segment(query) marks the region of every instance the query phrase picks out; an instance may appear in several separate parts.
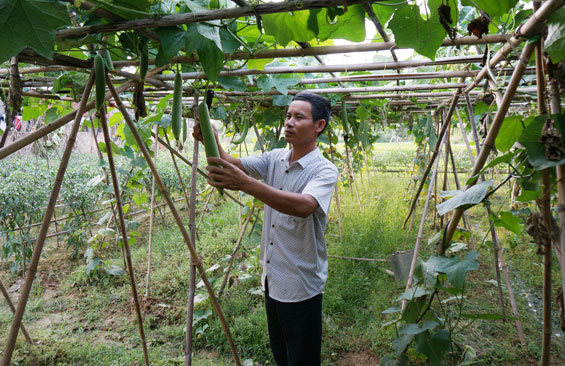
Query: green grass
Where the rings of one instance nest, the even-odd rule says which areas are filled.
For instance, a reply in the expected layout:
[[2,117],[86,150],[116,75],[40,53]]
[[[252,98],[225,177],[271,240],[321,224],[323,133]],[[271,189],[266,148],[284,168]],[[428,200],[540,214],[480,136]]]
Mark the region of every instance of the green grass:
[[[49,242],[45,256],[40,263],[39,282],[35,282],[24,319],[37,345],[31,348],[19,337],[13,365],[142,365],[143,361],[128,279],[124,276],[89,283],[82,256],[72,261],[64,246]],[[328,280],[324,294],[323,341],[322,357],[324,366],[336,365],[352,354],[369,355],[375,360],[393,351],[394,329],[381,327],[390,319],[381,312],[394,304],[393,300],[402,292],[402,288],[387,271],[391,269],[388,262],[368,262],[330,258]],[[407,241],[401,224],[406,214],[410,190],[406,189],[411,178],[405,175],[381,174],[358,177],[361,206],[348,187],[341,187],[340,196],[343,233],[339,232],[337,206],[333,203],[326,235],[329,255],[352,257],[385,259],[394,251],[413,248],[421,207],[416,214],[415,227]],[[189,278],[189,253],[174,222],[168,215],[164,221],[159,217],[153,239],[150,299],[142,302],[144,324],[152,365],[183,365],[184,327]],[[513,322],[478,321],[454,339],[458,344],[470,347],[478,354],[473,365],[515,365],[535,363],[539,358],[541,333],[539,315],[534,314],[520,290],[539,296],[541,287],[541,257],[533,255],[535,248],[524,235],[517,237],[501,228],[499,232],[514,283],[520,316],[526,333],[527,345],[516,345],[517,336]],[[261,220],[255,224],[253,234],[245,236],[240,254],[234,265],[232,283],[220,301],[241,359],[252,359],[260,365],[274,364],[269,348],[263,296],[257,293],[261,271],[258,261]],[[214,198],[199,230],[198,250],[206,268],[219,267],[206,273],[217,290],[239,232],[238,207],[229,201]],[[195,366],[232,364],[230,352],[216,314],[213,312],[195,325]],[[497,312],[496,288],[491,282],[495,277],[490,246],[485,244],[480,247],[480,270],[472,273],[468,283],[465,310],[473,313]],[[141,234],[131,249],[138,292],[143,296],[148,255],[146,219],[138,230]],[[483,207],[470,209],[475,236],[481,240],[487,230]],[[436,233],[430,217],[424,233],[421,255],[426,258],[435,250],[425,243]],[[120,249],[102,250],[108,264],[123,266]],[[4,302],[0,302],[0,329],[10,329],[11,316]],[[5,263],[0,272],[0,278],[8,288],[16,279]],[[564,346],[556,340],[553,346],[553,359],[558,362]],[[212,310],[210,300],[196,303],[197,312]],[[508,204],[501,198],[494,198],[493,209]],[[197,296],[205,295],[204,287],[197,287]],[[0,339],[0,353],[4,348],[5,337]],[[554,267],[554,278],[558,278],[560,272]],[[182,209],[181,213],[186,221],[188,213]]]

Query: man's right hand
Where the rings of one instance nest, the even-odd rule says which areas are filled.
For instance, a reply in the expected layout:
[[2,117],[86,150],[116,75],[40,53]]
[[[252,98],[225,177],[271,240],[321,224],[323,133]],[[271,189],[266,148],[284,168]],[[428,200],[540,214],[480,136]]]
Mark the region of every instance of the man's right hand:
[[[192,135],[195,140],[204,143],[203,139],[198,118],[197,118],[193,127],[193,130]],[[214,125],[212,123],[212,126],[217,144],[219,144],[219,136],[217,131]]]

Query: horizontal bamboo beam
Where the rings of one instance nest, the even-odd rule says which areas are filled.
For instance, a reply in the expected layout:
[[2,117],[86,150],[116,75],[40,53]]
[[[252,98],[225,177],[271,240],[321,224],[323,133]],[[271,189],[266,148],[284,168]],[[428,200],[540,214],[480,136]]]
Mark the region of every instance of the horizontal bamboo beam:
[[[393,49],[406,49],[397,46],[394,42],[377,42],[375,43],[362,43],[350,45],[337,45],[302,48],[292,47],[294,48],[268,49],[254,53],[246,52],[237,52],[231,55],[226,54],[225,58],[231,60],[263,59],[276,58],[318,56],[337,54],[366,52],[387,51]],[[461,37],[454,40],[447,38],[443,41],[442,46],[446,47],[451,46],[473,45],[489,43],[489,44],[505,42],[512,36],[509,34],[502,34],[498,35],[488,35],[480,39],[473,36],[467,37]],[[199,60],[194,56],[177,56],[172,59],[171,63],[194,63]],[[113,63],[115,67],[135,66],[139,65],[139,60],[129,60],[127,61],[117,61]],[[155,59],[151,59],[149,63],[154,64]]]
[[[462,56],[460,57],[453,57],[439,58],[434,61],[428,60],[416,60],[393,62],[385,62],[358,64],[336,65],[296,66],[298,67],[267,67],[263,70],[251,69],[243,69],[232,71],[223,71],[219,73],[219,77],[224,77],[254,75],[284,74],[291,73],[318,73],[367,71],[386,70],[393,70],[405,68],[431,66],[476,63],[481,62],[483,56]],[[192,79],[206,79],[207,75],[202,72],[191,72],[189,73],[182,73],[183,80]],[[154,79],[165,80],[174,80],[174,74],[168,74],[164,75],[156,75]]]
[[236,19],[242,17],[312,9],[351,5],[363,3],[372,3],[384,1],[385,0],[375,0],[371,1],[363,0],[289,0],[282,2],[270,3],[266,3],[250,6],[212,10],[205,10],[196,12],[170,15],[166,15],[158,18],[148,18],[117,22],[109,24],[104,24],[59,30],[56,35],[57,39],[82,37],[89,34],[112,33],[123,31],[176,26],[176,25],[196,23],[214,20],[229,19]]

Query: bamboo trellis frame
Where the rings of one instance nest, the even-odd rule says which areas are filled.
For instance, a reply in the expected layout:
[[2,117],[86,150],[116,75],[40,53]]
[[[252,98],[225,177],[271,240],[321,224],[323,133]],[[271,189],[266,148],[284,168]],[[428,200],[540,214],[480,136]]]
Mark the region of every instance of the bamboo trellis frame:
[[[375,81],[412,79],[461,78],[474,78],[470,84],[461,83],[383,87],[319,89],[312,91],[326,93],[350,93],[349,101],[372,98],[453,97],[445,122],[447,126],[462,92],[469,103],[469,94],[477,94],[472,90],[488,73],[488,66],[479,71],[460,71],[429,73],[417,73],[337,77],[301,80],[299,85],[354,81]],[[131,30],[142,32],[154,40],[156,36],[148,29],[204,21],[274,13],[292,10],[302,10],[346,4],[367,4],[372,2],[359,0],[344,1],[338,0],[292,0],[285,3],[272,3],[228,9],[167,16],[156,19],[140,19],[132,21],[118,21],[110,24],[80,27],[58,31],[57,38],[77,37],[92,34]],[[417,67],[476,63],[481,60],[477,55],[438,59],[434,61],[402,61],[354,65],[319,66],[268,68],[260,70],[221,71],[220,77],[255,75],[271,75],[283,73],[302,73],[315,72],[324,73],[358,71],[397,70]],[[503,48],[491,58],[489,67],[493,68],[521,43],[522,39],[535,33],[538,25],[563,3],[559,0],[549,0],[513,35],[494,35],[480,41],[473,37],[464,37],[453,41],[445,40],[442,46],[465,45],[506,42]],[[314,47],[295,49],[269,50],[254,54],[244,53],[233,54],[230,59],[315,56],[349,52],[359,52],[397,49],[396,43],[388,41],[369,45]],[[75,119],[73,131],[80,122],[79,113],[92,109],[95,104],[84,99],[77,109],[46,126],[0,150],[0,160]],[[20,74],[30,74],[52,71],[83,71],[89,68],[89,63],[56,54],[56,58],[51,65],[20,70]],[[170,90],[173,86],[165,82],[172,79],[172,75],[156,75],[165,68],[151,69],[145,82],[161,90]],[[114,99],[119,99],[118,93],[131,89],[139,79],[137,75],[118,70],[115,74],[130,79],[112,92]],[[475,173],[483,166],[497,131],[496,127],[492,127],[484,147],[473,169]],[[20,301],[8,338],[7,347],[15,342],[21,321],[16,319],[25,311],[25,301]],[[514,84],[509,85],[497,117],[499,122],[505,116],[518,83],[513,76]],[[195,265],[204,277],[204,271],[193,252],[194,237],[182,232],[195,261]],[[518,63],[516,75],[525,71],[523,66],[532,47],[527,44]],[[278,94],[274,92],[240,93],[226,91],[219,93],[229,97]],[[447,242],[463,213],[457,210],[449,225],[446,235]],[[395,93],[448,88],[458,88],[457,93],[447,92],[402,94]],[[68,99],[35,91],[25,91],[23,95],[41,98]],[[202,73],[184,73],[183,79],[201,79],[207,76]],[[12,349],[4,354],[1,365],[9,365]],[[195,62],[193,57],[177,57],[171,62]],[[49,86],[50,81],[30,81],[29,86]],[[138,65],[136,61],[115,62],[118,67]],[[22,60],[30,60],[35,54],[27,50],[22,52]],[[48,206],[45,218],[54,204],[53,196]],[[118,20],[116,16],[107,12],[103,17]],[[186,87],[187,96],[193,95],[194,89]],[[26,280],[25,287],[31,287],[32,276]],[[231,348],[235,361],[239,363],[234,347]],[[41,225],[41,232],[46,230],[46,221]],[[229,329],[225,329],[232,347]],[[377,92],[389,94],[359,94]],[[296,94],[298,90],[291,90],[289,94]],[[39,64],[46,61],[37,57]],[[6,73],[0,69],[0,77]],[[442,133],[438,141],[441,147]],[[109,81],[108,87],[114,89]],[[429,167],[434,163],[432,158]]]

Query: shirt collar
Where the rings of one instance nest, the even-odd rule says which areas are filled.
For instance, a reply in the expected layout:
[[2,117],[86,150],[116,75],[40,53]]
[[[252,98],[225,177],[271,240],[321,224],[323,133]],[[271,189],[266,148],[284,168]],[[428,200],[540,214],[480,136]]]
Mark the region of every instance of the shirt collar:
[[[300,165],[303,169],[307,166],[312,163],[317,159],[320,154],[319,148],[317,146],[316,148],[292,164],[296,163]],[[286,159],[288,163],[289,160],[290,162],[290,158],[292,151],[290,149]]]

